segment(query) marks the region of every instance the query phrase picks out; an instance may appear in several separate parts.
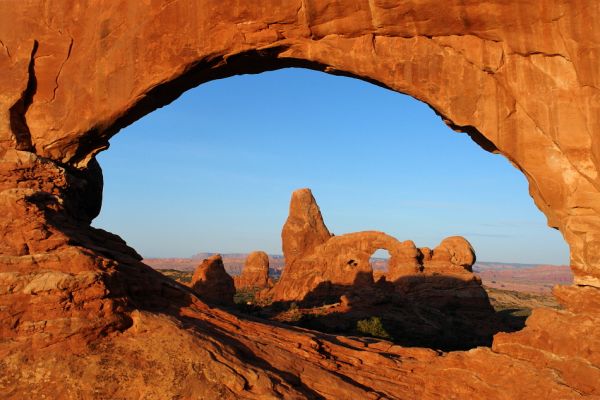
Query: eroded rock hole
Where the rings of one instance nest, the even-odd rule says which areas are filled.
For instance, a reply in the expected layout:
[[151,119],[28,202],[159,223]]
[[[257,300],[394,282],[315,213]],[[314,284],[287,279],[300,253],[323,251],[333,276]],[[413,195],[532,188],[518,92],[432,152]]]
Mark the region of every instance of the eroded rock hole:
[[378,249],[370,256],[369,263],[373,271],[373,275],[374,281],[378,281],[382,277],[386,275],[388,271],[390,256],[391,258],[389,251],[385,249]]

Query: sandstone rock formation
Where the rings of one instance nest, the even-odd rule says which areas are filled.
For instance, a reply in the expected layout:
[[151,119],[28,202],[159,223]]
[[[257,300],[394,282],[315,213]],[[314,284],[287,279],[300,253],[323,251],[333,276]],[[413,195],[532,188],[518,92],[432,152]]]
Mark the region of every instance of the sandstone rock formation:
[[[296,229],[294,233],[306,243],[321,243],[293,253],[291,264],[287,265],[287,255],[291,247],[286,240],[296,237],[287,232],[290,222],[286,222],[282,236],[286,266],[280,279],[269,293],[273,301],[286,303],[293,302],[309,307],[331,304],[333,316],[317,317],[311,326],[334,332],[347,330],[361,318],[376,314],[386,319],[388,324],[400,333],[392,332],[395,340],[408,345],[418,344],[447,349],[465,349],[480,345],[490,344],[492,335],[505,327],[499,326],[493,309],[479,279],[472,272],[475,254],[469,242],[460,236],[446,238],[433,250],[417,248],[412,241],[400,241],[382,232],[368,231],[335,236],[323,241],[313,226],[326,228],[321,213],[316,219],[312,210],[318,209],[315,199],[307,188],[292,193],[291,218]],[[376,249],[386,249],[390,255],[387,272],[378,274],[376,282],[370,260]],[[334,304],[341,303],[347,304],[338,310]]]
[[243,269],[241,275],[234,277],[235,289],[256,288],[263,289],[268,287],[272,284],[269,278],[269,257],[264,251],[256,251],[249,254],[247,258]]
[[[600,124],[600,25],[592,23],[600,14],[598,3],[569,0],[522,2],[455,0],[444,1],[342,1],[215,2],[185,0],[88,2],[55,0],[46,2],[0,2],[0,390],[4,398],[172,398],[176,397],[239,398],[543,398],[568,399],[599,395],[600,253],[600,151],[598,131]],[[140,257],[117,236],[89,227],[101,204],[102,178],[94,157],[120,129],[204,82],[241,73],[254,73],[285,67],[304,67],[364,79],[427,102],[452,129],[468,133],[483,149],[502,154],[526,175],[533,200],[569,243],[576,285],[554,290],[565,310],[535,310],[523,332],[496,336],[493,347],[441,355],[427,349],[406,349],[386,343],[350,340],[245,321],[221,311],[207,308],[190,290],[167,279],[140,263]]]
[[313,251],[315,247],[324,243],[332,236],[325,225],[319,208],[310,190],[306,188],[294,191],[290,204],[289,214],[282,231],[282,243],[284,256],[287,265],[293,265],[297,259],[302,258]]
[[475,253],[470,243],[462,237],[458,236],[445,238],[433,251],[428,250],[422,251],[424,264],[428,270],[439,269],[447,270],[447,265],[456,266],[459,271],[464,269],[472,273],[472,267],[476,260]]
[[[432,252],[429,248],[419,249],[411,240],[402,242],[382,232],[372,231],[352,233],[339,236],[328,236],[328,231],[315,199],[309,189],[299,189],[292,194],[289,217],[284,226],[282,234],[282,246],[286,264],[280,279],[271,292],[274,301],[304,301],[309,297],[315,302],[333,301],[349,291],[359,291],[374,284],[373,270],[369,260],[377,249],[386,249],[390,255],[387,274],[377,274],[399,287],[405,286],[405,282],[418,280],[438,274],[452,277],[461,282],[460,288],[468,287],[475,290],[474,297],[481,298],[481,284],[472,273],[472,266],[475,261],[475,254],[469,242],[462,237],[455,236],[444,239]],[[461,297],[469,297],[462,293]]]
[[233,279],[225,270],[221,256],[217,254],[206,259],[198,266],[194,272],[190,285],[202,301],[212,305],[233,305],[233,298],[236,292]]

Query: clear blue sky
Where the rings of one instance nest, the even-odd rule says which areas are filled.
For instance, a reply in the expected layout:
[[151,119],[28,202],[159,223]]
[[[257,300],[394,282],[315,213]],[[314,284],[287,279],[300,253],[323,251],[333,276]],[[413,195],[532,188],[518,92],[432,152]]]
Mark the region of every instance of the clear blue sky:
[[287,215],[290,193],[297,188],[311,187],[331,232],[339,234],[364,230],[381,230],[403,240],[411,239],[419,246],[435,246],[447,235],[464,235],[473,245],[480,261],[568,264],[568,248],[558,231],[546,227],[546,219],[530,198],[525,177],[504,158],[481,150],[466,134],[452,132],[428,106],[409,97],[357,80],[301,69],[288,69],[255,75],[246,75],[210,82],[189,91],[173,103],[154,112],[117,134],[111,141],[111,148],[98,156],[105,178],[103,210],[93,225],[117,233],[145,257],[187,257],[198,252],[246,252],[259,249],[281,254],[280,232]]

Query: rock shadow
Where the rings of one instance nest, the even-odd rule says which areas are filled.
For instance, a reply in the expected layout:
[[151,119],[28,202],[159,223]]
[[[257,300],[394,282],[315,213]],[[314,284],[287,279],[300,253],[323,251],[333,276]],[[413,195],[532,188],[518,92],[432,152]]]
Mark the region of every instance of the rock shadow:
[[[510,332],[522,329],[526,316],[516,316],[508,312],[495,313],[483,288],[477,283],[468,286],[468,291],[458,290],[465,281],[447,275],[424,275],[402,277],[393,282],[382,280],[373,282],[371,273],[362,273],[357,276],[353,285],[336,285],[329,282],[322,282],[297,303],[299,307],[315,309],[303,315],[296,325],[323,332],[345,335],[365,335],[357,330],[357,322],[376,316],[394,343],[409,347],[427,347],[447,351],[469,349],[478,346],[490,346],[494,334],[501,331]],[[53,225],[69,237],[71,245],[91,249],[90,259],[98,256],[113,261],[109,263],[97,262],[102,283],[107,289],[106,299],[112,302],[112,311],[116,318],[111,324],[100,328],[104,333],[114,329],[122,331],[131,326],[129,312],[136,309],[168,314],[177,317],[181,308],[193,305],[191,298],[197,296],[192,289],[176,282],[141,262],[141,257],[119,237],[100,229],[89,227],[82,229],[72,220],[46,210],[48,223]],[[273,310],[288,309],[293,301],[275,303],[269,307]],[[319,310],[324,305],[335,305],[326,310]],[[230,312],[236,310],[229,307],[218,307]],[[266,319],[261,319],[266,324],[273,323]],[[340,300],[341,295],[345,297],[344,304]],[[38,203],[47,199],[36,199]],[[245,314],[235,313],[241,317]]]
[[[382,278],[368,286],[363,283],[369,280],[368,272],[355,280],[361,284],[347,285],[335,285],[328,281],[321,283],[298,302],[287,301],[273,303],[273,310],[283,310],[298,306],[302,315],[294,324],[306,328],[333,334],[371,336],[383,338],[406,347],[426,347],[445,351],[466,350],[481,346],[491,346],[494,335],[499,332],[513,332],[523,328],[526,317],[513,315],[504,311],[496,312],[491,304],[487,293],[476,278],[465,280],[455,276],[438,274],[418,274],[401,277],[391,283]],[[359,321],[369,321],[375,317],[383,331],[370,331],[359,328]]]

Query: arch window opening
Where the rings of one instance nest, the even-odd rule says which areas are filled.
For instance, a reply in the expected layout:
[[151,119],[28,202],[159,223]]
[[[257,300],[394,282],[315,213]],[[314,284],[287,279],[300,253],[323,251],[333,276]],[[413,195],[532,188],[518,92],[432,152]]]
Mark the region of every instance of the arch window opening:
[[[458,301],[429,298],[418,311],[422,318],[416,319],[407,307],[398,306],[403,300],[419,304],[413,293],[449,293],[458,283],[453,279],[434,279],[436,259],[424,263],[421,250],[420,266],[429,263],[431,273],[385,280],[384,296],[368,285],[346,293],[343,285],[321,283],[333,300],[308,307],[299,299],[268,304],[269,293],[287,267],[281,249],[281,230],[289,212],[290,193],[299,188],[311,187],[329,229],[334,235],[373,230],[385,232],[402,242],[411,240],[418,249],[436,249],[446,237],[463,236],[473,245],[478,261],[471,268],[484,281],[481,290],[469,286],[463,289],[488,298],[503,323],[518,330],[532,307],[552,300],[548,290],[555,283],[569,281],[568,250],[560,234],[547,228],[545,218],[529,198],[526,179],[502,157],[482,151],[468,136],[450,131],[428,106],[412,98],[358,80],[301,69],[286,69],[255,75],[237,76],[207,83],[183,94],[179,100],[146,116],[111,139],[111,149],[98,155],[105,181],[103,210],[93,225],[118,234],[141,253],[147,264],[183,283],[190,283],[193,270],[204,260],[220,252],[227,273],[239,277],[246,267],[248,254],[259,249],[267,253],[270,287],[237,289],[237,311],[323,331],[384,338],[409,346],[424,346],[451,350],[463,348],[455,340],[470,328],[469,321],[477,316]],[[365,258],[359,251],[343,259],[359,266],[371,265],[374,285],[389,272],[390,251],[379,249]],[[489,334],[484,339],[473,337],[467,347],[489,344]],[[455,334],[436,341],[443,329]],[[411,267],[399,256],[403,269]],[[520,293],[533,294],[525,302]],[[436,257],[447,257],[441,249]],[[374,312],[385,308],[389,314]],[[402,318],[388,318],[394,313]]]
[[389,263],[390,255],[389,251],[385,249],[378,249],[370,256],[369,262],[373,271],[373,278],[376,283],[380,278],[385,276],[388,272]]

